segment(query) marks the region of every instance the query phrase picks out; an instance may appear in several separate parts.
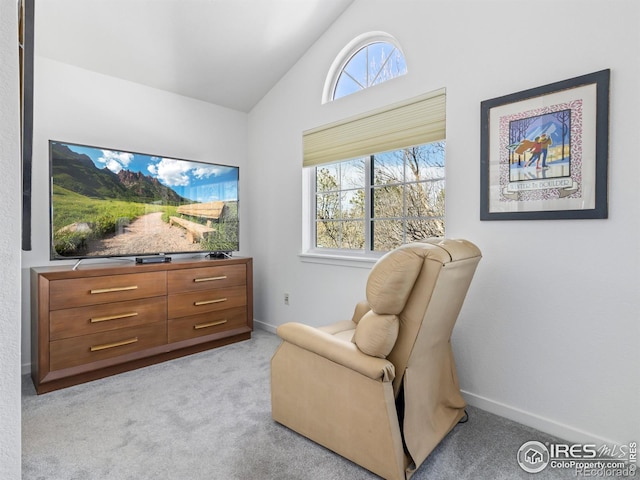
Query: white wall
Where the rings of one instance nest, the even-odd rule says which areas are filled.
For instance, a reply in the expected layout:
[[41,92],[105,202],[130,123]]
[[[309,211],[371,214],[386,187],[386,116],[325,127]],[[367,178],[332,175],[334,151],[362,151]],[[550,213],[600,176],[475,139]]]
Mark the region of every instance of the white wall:
[[[45,58],[35,56],[32,226],[32,238],[33,250],[22,254],[23,301],[22,306],[22,355],[23,371],[28,371],[30,363],[30,317],[29,268],[49,264],[49,168],[48,143],[50,139],[171,157],[240,166],[240,233],[241,255],[248,250],[250,241],[247,207],[244,196],[247,173],[247,114],[78,68]],[[36,30],[36,42],[44,40],[38,38]]]
[[17,32],[17,2],[13,0],[0,0],[0,85],[0,171],[3,177],[0,198],[2,206],[2,227],[0,231],[0,257],[2,261],[2,273],[0,277],[0,464],[0,478],[10,480],[19,479],[21,474],[20,340],[20,259],[19,252],[21,248],[21,185],[19,135],[20,118],[19,107],[19,70]]
[[[634,0],[546,1],[357,0],[249,115],[250,223],[260,239],[252,245],[256,274],[255,319],[269,329],[292,319],[315,325],[350,317],[353,305],[363,294],[367,269],[306,263],[299,257],[302,234],[301,131],[438,88],[447,87],[447,236],[467,238],[479,244],[484,256],[452,338],[462,385],[468,402],[572,441],[627,442],[640,439],[640,363],[638,343],[640,328],[640,204],[638,181],[640,172],[636,142],[639,122],[640,48],[640,3]],[[479,222],[480,101],[597,71],[611,68],[611,96],[609,194],[610,218],[605,220]],[[396,36],[407,55],[408,75],[328,105],[320,106],[325,75],[338,52],[357,35],[376,29]],[[291,293],[291,306],[284,306],[283,292]]]

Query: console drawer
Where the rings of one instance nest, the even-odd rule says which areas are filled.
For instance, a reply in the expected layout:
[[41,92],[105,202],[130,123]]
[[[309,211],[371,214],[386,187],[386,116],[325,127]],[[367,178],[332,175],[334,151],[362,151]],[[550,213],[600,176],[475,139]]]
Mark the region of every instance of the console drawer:
[[163,321],[166,317],[167,307],[166,296],[106,304],[94,305],[69,309],[51,311],[49,324],[50,332],[50,340],[57,340],[82,335],[92,334],[106,331]]
[[222,310],[235,307],[247,305],[246,286],[229,287],[223,290],[211,290],[169,295],[168,300],[168,318],[176,318]]
[[184,270],[177,270],[168,272],[168,280],[168,294],[196,291],[224,288],[232,286],[245,285],[246,281],[246,265],[220,265],[216,266]]
[[121,301],[166,295],[166,271],[115,275],[57,280],[50,282],[50,310],[53,310]]
[[169,320],[168,327],[168,339],[169,343],[195,338],[222,332],[247,325],[247,308],[243,306],[215,312],[196,315]]
[[117,330],[52,341],[50,345],[50,364],[51,370],[58,370],[125,355],[150,348],[166,344],[166,322],[159,322],[154,324],[125,328]]

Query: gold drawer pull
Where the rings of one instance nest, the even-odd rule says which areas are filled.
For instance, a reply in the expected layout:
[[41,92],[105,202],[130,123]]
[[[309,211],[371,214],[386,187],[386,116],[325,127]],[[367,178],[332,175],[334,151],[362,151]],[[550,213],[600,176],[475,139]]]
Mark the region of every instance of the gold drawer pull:
[[200,278],[196,278],[195,277],[194,282],[198,283],[199,282],[205,282],[212,281],[228,279],[226,275],[223,276],[213,277]]
[[96,323],[100,322],[113,320],[137,316],[139,314],[136,312],[130,312],[132,313],[127,313],[109,316],[90,318],[90,322],[92,323]]
[[199,306],[217,303],[223,302],[227,301],[227,298],[220,298],[222,299],[217,299],[204,301],[194,302],[194,306]]
[[199,324],[194,325],[194,329],[199,329],[206,328],[223,324],[227,322],[227,319],[223,319],[225,320],[211,322],[207,323]]
[[137,284],[132,286],[122,287],[117,287],[101,289],[90,290],[91,295],[92,294],[96,294],[107,293],[123,291],[134,290],[138,288]]
[[138,337],[135,337],[130,339],[112,343],[94,346],[90,347],[90,351],[93,352],[112,348],[127,345],[138,342]]

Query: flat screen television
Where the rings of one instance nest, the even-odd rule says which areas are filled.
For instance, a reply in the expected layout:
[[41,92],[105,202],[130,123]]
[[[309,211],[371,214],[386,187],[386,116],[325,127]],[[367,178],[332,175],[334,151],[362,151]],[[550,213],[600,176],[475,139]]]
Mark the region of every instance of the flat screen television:
[[239,167],[200,162],[50,140],[49,144],[50,164],[50,204],[51,260],[111,257],[140,257],[187,253],[201,253],[219,256],[239,250],[239,226],[238,207]]

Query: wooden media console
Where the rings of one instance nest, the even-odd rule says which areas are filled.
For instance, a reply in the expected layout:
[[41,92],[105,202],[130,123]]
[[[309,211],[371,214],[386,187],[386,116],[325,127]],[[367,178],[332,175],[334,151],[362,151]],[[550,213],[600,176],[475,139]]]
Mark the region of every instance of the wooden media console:
[[182,259],[167,263],[116,265],[109,263],[86,266],[73,270],[71,266],[57,267],[31,268],[31,298],[32,378],[38,394],[47,392],[250,338],[253,327],[253,282],[252,259],[238,257],[227,259]]

